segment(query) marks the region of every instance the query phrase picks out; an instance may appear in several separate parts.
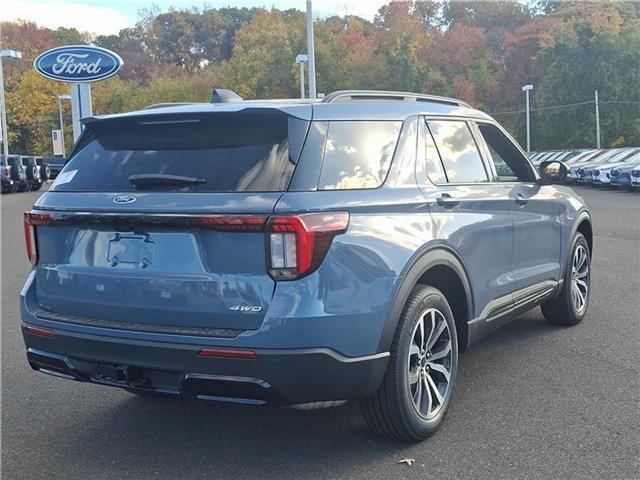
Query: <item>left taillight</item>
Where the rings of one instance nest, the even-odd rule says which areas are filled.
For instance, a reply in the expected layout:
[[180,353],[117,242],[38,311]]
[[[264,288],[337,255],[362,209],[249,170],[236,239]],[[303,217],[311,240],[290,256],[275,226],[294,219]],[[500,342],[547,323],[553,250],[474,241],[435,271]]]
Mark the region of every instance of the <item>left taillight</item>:
[[38,256],[36,226],[41,225],[45,225],[51,223],[54,218],[50,215],[45,213],[29,212],[25,212],[23,217],[27,256],[32,265],[36,266],[38,262]]
[[345,232],[348,228],[349,216],[347,212],[325,212],[296,215],[278,215],[270,217],[266,226],[269,265],[268,267],[269,275],[276,280],[291,280],[299,278],[312,272],[318,268],[324,259],[333,239],[337,235]]

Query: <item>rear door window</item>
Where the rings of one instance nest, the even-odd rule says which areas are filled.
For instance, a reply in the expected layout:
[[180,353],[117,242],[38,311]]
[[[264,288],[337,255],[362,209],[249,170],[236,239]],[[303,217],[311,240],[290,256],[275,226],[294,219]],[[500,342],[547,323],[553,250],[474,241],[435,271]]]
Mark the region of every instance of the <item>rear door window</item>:
[[401,121],[331,121],[329,125],[325,143],[323,163],[318,186],[319,190],[361,189],[378,188],[384,181],[388,172],[402,125]]
[[[280,112],[258,113],[214,113],[194,118],[184,117],[164,120],[151,117],[135,120],[99,121],[89,127],[90,133],[77,152],[68,162],[52,187],[56,191],[91,191],[124,192],[133,191],[137,188],[186,192],[262,192],[285,191],[293,173],[309,123]],[[156,185],[135,186],[130,178],[142,175],[156,175],[187,177],[199,180],[193,183],[160,182]]]
[[479,151],[475,141],[467,123],[463,121],[443,120],[430,120],[428,125],[434,139],[442,161],[447,179],[451,183],[467,183],[488,182],[488,176]]

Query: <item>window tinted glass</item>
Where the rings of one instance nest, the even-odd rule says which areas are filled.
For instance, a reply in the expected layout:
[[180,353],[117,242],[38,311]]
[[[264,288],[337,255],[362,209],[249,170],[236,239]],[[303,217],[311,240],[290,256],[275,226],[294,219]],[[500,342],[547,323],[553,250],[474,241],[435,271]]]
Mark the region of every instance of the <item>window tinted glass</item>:
[[488,147],[498,175],[498,181],[508,182],[519,181],[532,181],[534,178],[526,160],[517,148],[496,126],[488,124],[479,124],[478,126]]
[[437,184],[447,183],[447,181],[439,154],[432,136],[427,128],[426,135],[426,158],[427,174],[432,183]]
[[51,190],[60,191],[133,191],[136,187],[128,180],[131,175],[155,174],[192,177],[203,181],[199,183],[168,183],[146,186],[147,189],[189,192],[280,191],[286,190],[295,167],[298,152],[305,134],[307,122],[292,118],[278,112],[265,114],[221,114],[164,123],[127,120],[114,123],[95,124],[86,142],[65,166]]
[[433,135],[443,163],[447,178],[450,183],[462,183],[487,182],[488,178],[480,155],[468,125],[461,121],[429,121],[428,125]]
[[373,121],[330,121],[325,147],[323,163],[318,188],[322,190],[375,188],[381,185],[386,177],[396,145],[402,122]]

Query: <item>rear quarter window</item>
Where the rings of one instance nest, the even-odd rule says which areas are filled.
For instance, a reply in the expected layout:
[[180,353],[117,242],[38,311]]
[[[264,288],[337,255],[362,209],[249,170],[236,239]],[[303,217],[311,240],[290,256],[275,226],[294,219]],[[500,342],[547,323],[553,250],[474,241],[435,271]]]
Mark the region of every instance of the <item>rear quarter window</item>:
[[319,190],[366,189],[379,187],[385,180],[395,149],[403,122],[385,121],[333,121],[329,123],[325,144],[323,161],[318,186]]

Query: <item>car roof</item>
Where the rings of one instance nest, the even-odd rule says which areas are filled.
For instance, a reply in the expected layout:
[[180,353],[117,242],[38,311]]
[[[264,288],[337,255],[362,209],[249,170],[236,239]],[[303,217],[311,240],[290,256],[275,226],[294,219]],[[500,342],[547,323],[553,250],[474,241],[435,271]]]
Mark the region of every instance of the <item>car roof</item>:
[[182,117],[192,114],[198,116],[205,114],[262,111],[276,110],[304,120],[317,120],[321,121],[340,120],[404,120],[410,116],[421,115],[470,118],[489,121],[493,120],[490,116],[456,99],[398,92],[368,92],[368,96],[363,94],[359,97],[353,91],[332,93],[324,100],[311,101],[307,99],[245,100],[224,103],[162,104],[152,106],[146,109],[124,113],[85,118],[83,121],[87,126],[94,122],[115,119],[159,119],[163,117]]

